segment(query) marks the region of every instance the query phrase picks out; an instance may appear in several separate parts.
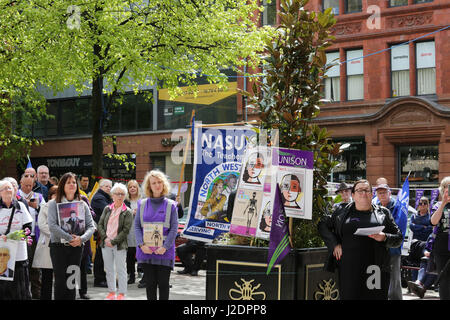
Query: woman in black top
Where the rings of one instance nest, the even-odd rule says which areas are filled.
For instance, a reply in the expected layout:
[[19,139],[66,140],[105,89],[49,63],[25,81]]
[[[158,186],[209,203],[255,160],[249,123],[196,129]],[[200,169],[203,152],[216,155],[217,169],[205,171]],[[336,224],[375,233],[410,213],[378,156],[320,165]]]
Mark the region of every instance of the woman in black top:
[[450,184],[450,177],[446,177],[441,181],[440,188],[440,192],[442,199],[440,206],[433,214],[430,220],[432,225],[438,227],[433,246],[433,253],[438,274],[440,274],[439,289],[439,295],[441,300],[450,300],[450,242],[449,223],[450,201],[450,197],[448,191],[448,187]]
[[[401,246],[402,238],[401,232],[395,223],[388,209],[371,203],[372,197],[372,187],[368,180],[358,180],[352,188],[352,197],[354,201],[345,206],[339,207],[329,216],[323,217],[318,225],[319,231],[329,250],[330,255],[325,268],[329,271],[334,271],[335,266],[339,271],[339,283],[340,299],[345,300],[358,300],[387,299],[389,284],[389,255],[388,248]],[[358,228],[377,227],[375,226],[385,226],[381,232],[367,236],[353,235]]]

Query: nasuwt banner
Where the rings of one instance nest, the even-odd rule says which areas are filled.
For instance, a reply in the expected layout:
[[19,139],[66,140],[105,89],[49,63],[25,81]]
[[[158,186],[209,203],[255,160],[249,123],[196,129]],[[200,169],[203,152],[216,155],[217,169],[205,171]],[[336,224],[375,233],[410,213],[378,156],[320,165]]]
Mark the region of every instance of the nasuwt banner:
[[195,140],[193,175],[193,183],[191,192],[188,221],[182,235],[187,238],[201,241],[210,242],[222,233],[230,231],[230,225],[226,215],[229,194],[236,190],[246,147],[252,137],[257,136],[254,130],[244,127],[231,126],[217,127],[206,127],[196,126],[194,134]]

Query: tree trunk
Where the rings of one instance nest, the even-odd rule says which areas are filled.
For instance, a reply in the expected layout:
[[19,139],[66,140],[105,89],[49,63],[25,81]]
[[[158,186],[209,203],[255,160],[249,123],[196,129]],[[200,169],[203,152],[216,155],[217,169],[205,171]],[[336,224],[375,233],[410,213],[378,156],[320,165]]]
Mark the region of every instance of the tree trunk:
[[103,76],[94,76],[92,84],[92,91],[91,110],[93,118],[92,133],[92,175],[96,177],[103,177],[103,130],[105,119],[103,117],[102,90],[103,84]]

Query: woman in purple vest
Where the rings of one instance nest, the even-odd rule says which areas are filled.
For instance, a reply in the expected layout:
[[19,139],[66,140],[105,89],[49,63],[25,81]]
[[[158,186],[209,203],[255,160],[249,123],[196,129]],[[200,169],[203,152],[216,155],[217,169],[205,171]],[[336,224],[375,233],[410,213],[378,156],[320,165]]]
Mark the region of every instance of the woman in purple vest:
[[170,184],[165,174],[157,170],[153,170],[148,172],[143,181],[142,188],[147,198],[142,199],[138,204],[135,220],[135,232],[137,248],[136,255],[137,261],[143,265],[146,282],[146,291],[148,300],[157,300],[157,288],[159,288],[159,300],[169,300],[169,282],[171,270],[173,270],[175,259],[175,242],[178,226],[178,222],[177,207],[175,202],[167,198],[170,191]]

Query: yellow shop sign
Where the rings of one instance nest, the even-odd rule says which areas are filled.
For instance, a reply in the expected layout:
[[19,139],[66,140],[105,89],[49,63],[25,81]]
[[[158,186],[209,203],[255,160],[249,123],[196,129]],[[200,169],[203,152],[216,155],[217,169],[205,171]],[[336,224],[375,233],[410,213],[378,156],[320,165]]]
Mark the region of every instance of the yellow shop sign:
[[187,87],[181,87],[183,93],[172,100],[170,96],[167,89],[160,89],[158,92],[159,100],[166,100],[178,102],[191,103],[206,105],[209,105],[221,100],[234,94],[236,94],[237,90],[237,82],[228,82],[228,88],[220,88],[215,84],[210,84],[198,85],[198,89],[197,96],[194,95],[194,89]]

